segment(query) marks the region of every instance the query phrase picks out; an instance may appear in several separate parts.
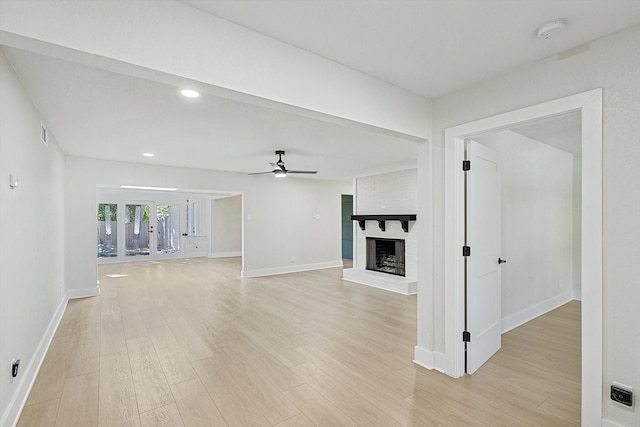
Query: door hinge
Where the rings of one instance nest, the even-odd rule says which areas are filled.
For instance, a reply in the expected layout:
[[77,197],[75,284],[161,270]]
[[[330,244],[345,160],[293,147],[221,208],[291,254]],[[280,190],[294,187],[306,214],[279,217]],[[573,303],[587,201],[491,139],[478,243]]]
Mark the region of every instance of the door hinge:
[[463,160],[462,165],[462,170],[465,171],[469,171],[471,167],[471,163],[470,160]]
[[463,342],[470,342],[471,340],[471,336],[470,332],[466,331],[463,331],[462,338]]
[[471,254],[471,250],[470,246],[463,246],[462,251],[462,255],[465,256],[470,256]]

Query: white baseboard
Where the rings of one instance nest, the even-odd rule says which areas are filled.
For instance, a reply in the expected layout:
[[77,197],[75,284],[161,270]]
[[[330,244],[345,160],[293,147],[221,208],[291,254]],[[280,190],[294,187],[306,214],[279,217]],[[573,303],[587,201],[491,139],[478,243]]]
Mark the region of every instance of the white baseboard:
[[417,294],[417,281],[413,281],[400,276],[396,276],[388,274],[366,270],[352,268],[343,270],[343,280],[357,283],[406,295]]
[[581,293],[581,289],[577,290],[573,290],[573,299],[578,301],[582,301]]
[[556,308],[561,306],[574,299],[572,290],[571,290],[535,305],[519,312],[502,319],[502,333],[505,333]]
[[243,252],[239,251],[235,251],[233,252],[221,252],[209,253],[208,256],[210,258],[222,258],[237,257],[241,257]]
[[12,397],[6,411],[0,420],[0,426],[16,426],[25,404],[50,345],[66,308],[68,300],[65,295],[60,303],[54,314],[29,363],[22,372],[22,376]]
[[344,265],[341,259],[337,261],[332,261],[320,263],[287,266],[252,270],[245,270],[241,272],[241,277],[246,278],[291,273],[313,270],[341,267]]
[[73,289],[67,290],[66,295],[67,300],[69,299],[73,299],[90,297],[99,296],[99,287],[97,286],[95,287],[83,288]]
[[415,346],[414,351],[414,363],[421,366],[431,370],[436,370],[440,372],[445,373],[445,356],[443,353],[432,351],[430,351],[418,346]]

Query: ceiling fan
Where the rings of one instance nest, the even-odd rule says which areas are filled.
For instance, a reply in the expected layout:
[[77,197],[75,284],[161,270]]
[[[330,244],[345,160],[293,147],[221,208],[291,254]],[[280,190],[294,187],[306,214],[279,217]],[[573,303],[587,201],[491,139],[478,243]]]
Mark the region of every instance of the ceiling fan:
[[290,170],[286,169],[286,168],[282,159],[282,156],[286,154],[284,150],[278,150],[274,152],[278,157],[277,163],[270,163],[273,168],[273,171],[255,173],[251,173],[248,175],[253,175],[266,174],[273,173],[275,177],[285,177],[289,174],[315,174],[319,171]]

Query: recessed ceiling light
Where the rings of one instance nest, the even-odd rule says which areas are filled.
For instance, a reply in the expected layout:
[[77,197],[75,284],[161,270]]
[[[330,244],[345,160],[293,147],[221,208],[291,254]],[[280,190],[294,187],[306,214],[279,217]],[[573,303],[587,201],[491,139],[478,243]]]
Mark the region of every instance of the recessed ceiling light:
[[554,32],[562,30],[566,27],[567,23],[567,18],[557,18],[546,22],[536,29],[536,34],[538,38],[546,39],[550,38],[552,32]]
[[121,185],[120,188],[125,189],[147,190],[160,191],[177,191],[177,188],[154,187],[148,186],[143,186],[125,185]]
[[154,157],[154,154],[152,153],[146,152],[142,154],[144,155],[142,156],[149,157]]
[[182,91],[181,89],[181,94],[186,97],[191,98],[197,98],[201,95],[197,91],[189,89],[183,89]]

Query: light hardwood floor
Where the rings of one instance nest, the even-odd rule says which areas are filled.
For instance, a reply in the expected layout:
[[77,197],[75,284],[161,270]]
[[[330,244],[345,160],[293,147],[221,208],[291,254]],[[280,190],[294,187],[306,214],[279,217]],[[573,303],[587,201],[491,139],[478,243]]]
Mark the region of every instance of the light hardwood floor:
[[340,268],[250,279],[239,279],[240,259],[189,259],[99,266],[101,296],[70,301],[22,414],[19,426],[301,426],[576,426],[580,424],[580,304],[574,301],[503,336],[503,348],[474,375],[455,380],[412,364],[416,333],[416,297],[400,295],[340,280]]

